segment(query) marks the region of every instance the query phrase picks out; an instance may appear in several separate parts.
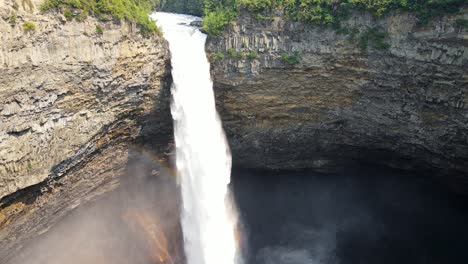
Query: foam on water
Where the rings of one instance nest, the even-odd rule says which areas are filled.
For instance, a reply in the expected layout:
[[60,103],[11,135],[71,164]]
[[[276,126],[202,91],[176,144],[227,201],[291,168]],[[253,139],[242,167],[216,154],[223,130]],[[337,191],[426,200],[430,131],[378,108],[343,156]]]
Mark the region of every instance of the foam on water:
[[152,15],[164,32],[165,39],[169,42],[172,59],[172,71],[174,83],[172,90],[173,101],[171,106],[171,110],[174,121],[174,129],[176,148],[176,163],[181,185],[183,205],[181,216],[186,256],[188,264],[233,264],[238,262],[235,233],[236,219],[229,195],[228,185],[230,181],[231,167],[231,155],[221,123],[220,119],[216,111],[211,79],[209,70],[210,66],[206,56],[204,47],[207,36],[188,24],[200,18],[191,16],[158,12]]

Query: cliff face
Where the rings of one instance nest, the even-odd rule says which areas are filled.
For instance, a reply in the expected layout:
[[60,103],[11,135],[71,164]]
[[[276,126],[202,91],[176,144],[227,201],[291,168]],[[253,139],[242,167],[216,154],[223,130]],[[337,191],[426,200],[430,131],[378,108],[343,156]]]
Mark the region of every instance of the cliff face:
[[[172,123],[169,109],[170,57],[166,42],[160,37],[143,38],[137,31],[136,27],[125,23],[99,22],[90,17],[83,22],[69,22],[57,14],[42,14],[37,11],[40,1],[28,1],[17,10],[13,8],[13,1],[0,1],[0,199],[0,253],[0,260],[7,254],[14,254],[13,248],[17,247],[25,237],[32,236],[45,229],[83,201],[115,188],[119,184],[117,178],[124,170],[129,158],[129,147],[135,143],[150,143],[154,148],[164,149],[171,135]],[[35,30],[25,31],[22,26],[26,20],[35,23]],[[99,34],[95,29],[98,24],[103,28],[103,34]],[[10,23],[11,14],[17,14],[15,23]]]
[[[159,37],[146,39],[140,36],[135,28],[127,24],[115,25],[111,23],[103,24],[103,35],[95,33],[98,22],[90,18],[84,22],[67,22],[55,14],[45,15],[19,10],[16,25],[12,26],[7,21],[10,14],[16,11],[7,4],[1,8],[0,33],[0,124],[0,197],[42,181],[49,177],[59,176],[70,167],[77,164],[83,157],[105,145],[113,133],[118,140],[121,136],[136,137],[139,133],[137,118],[149,113],[159,107],[166,107],[168,98],[160,98],[168,87],[163,87],[168,78],[169,56],[165,42]],[[37,29],[26,33],[22,28],[23,21],[33,21]],[[166,135],[170,120],[169,111],[164,112]]]
[[[468,14],[466,10],[456,15],[443,17],[421,27],[412,14],[395,14],[378,20],[369,15],[356,13],[342,24],[349,33],[338,33],[331,28],[310,26],[283,20],[281,13],[274,14],[266,20],[259,20],[244,12],[221,37],[209,38],[207,48],[213,59],[212,72],[217,102],[231,144],[235,162],[244,167],[277,168],[315,168],[322,169],[335,168],[353,160],[368,161],[404,168],[433,169],[465,176],[468,171],[468,32],[455,23],[456,19],[467,18]],[[384,40],[390,47],[380,49],[369,39],[367,50],[362,50],[359,39],[374,28],[388,33]],[[244,57],[229,56],[229,49],[246,52],[258,51],[258,56]]]

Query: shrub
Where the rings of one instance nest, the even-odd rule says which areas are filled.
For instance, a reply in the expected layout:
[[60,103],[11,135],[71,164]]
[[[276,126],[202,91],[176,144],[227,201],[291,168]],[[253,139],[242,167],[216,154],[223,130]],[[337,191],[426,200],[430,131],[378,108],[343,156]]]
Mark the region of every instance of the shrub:
[[23,30],[27,32],[33,31],[36,30],[36,26],[35,23],[34,23],[30,21],[25,21],[23,24]]
[[237,51],[231,48],[230,47],[227,51],[230,57],[237,57]]
[[323,25],[328,24],[332,24],[335,19],[332,11],[332,7],[329,3],[331,1],[323,0],[299,0],[300,4],[294,7],[295,8],[290,8],[290,14],[293,19],[314,24]]
[[466,0],[236,0],[204,0],[205,6],[205,17],[217,8],[221,8],[237,12],[241,9],[246,9],[253,13],[254,17],[260,20],[267,18],[264,14],[263,10],[279,9],[283,9],[286,17],[293,20],[304,22],[316,25],[331,25],[335,28],[339,28],[340,22],[349,15],[351,10],[363,10],[371,12],[374,16],[382,16],[392,11],[409,11],[418,14],[420,23],[426,23],[434,17],[450,13],[456,12],[462,7],[466,5]]
[[82,22],[87,18],[88,14],[86,11],[82,10],[76,17],[76,19],[78,22]]
[[336,23],[342,18],[347,16],[352,9],[357,9],[369,11],[376,16],[382,16],[394,10],[412,11],[418,14],[422,23],[429,21],[432,17],[450,13],[456,12],[465,4],[466,0],[343,0],[339,1],[321,0],[284,0],[285,3],[289,3],[287,8],[297,20],[312,22],[318,24],[331,24]]
[[225,55],[221,52],[215,52],[211,54],[210,59],[211,61],[215,61],[220,60],[225,58]]
[[293,54],[283,53],[281,59],[284,63],[291,65],[295,65],[300,63],[300,58],[298,54],[297,53]]
[[238,51],[234,49],[230,48],[227,51],[230,57],[233,58],[242,58],[246,56],[245,52],[241,51]]
[[40,6],[40,10],[43,12],[45,12],[53,9],[57,9],[59,6],[59,5],[58,1],[45,0]]
[[159,10],[160,10],[177,13],[189,14],[198,16],[202,16],[203,12],[204,0],[161,0],[159,4]]
[[468,20],[466,19],[456,19],[455,24],[457,26],[461,28],[463,28],[467,30],[468,30]]
[[258,52],[256,51],[251,51],[253,52],[249,52],[247,55],[247,58],[250,59],[254,59],[258,57]]
[[203,30],[209,34],[209,35],[216,36],[220,34],[224,29],[225,26],[229,24],[234,16],[234,14],[232,11],[228,10],[221,9],[217,9],[217,10],[210,12],[204,16],[203,21]]
[[375,15],[380,16],[386,12],[389,8],[391,6],[397,4],[406,6],[407,4],[407,0],[350,0],[349,2],[351,6],[366,10],[369,10],[375,14]]
[[96,29],[95,30],[96,34],[101,35],[103,34],[103,29],[100,25],[96,25]]
[[246,7],[248,10],[253,11],[257,11],[264,10],[270,8],[271,8],[275,5],[275,1],[271,0],[239,0],[238,4],[241,6]]
[[64,15],[67,20],[68,21],[72,21],[73,19],[73,14],[71,10],[67,8],[64,12]]
[[9,25],[10,23],[13,27],[16,23],[17,15],[16,13],[12,13],[9,17],[8,19]]
[[51,10],[62,10],[67,20],[71,20],[75,12],[80,13],[75,17],[79,21],[83,21],[89,14],[100,20],[107,20],[111,19],[118,20],[125,20],[137,25],[143,35],[147,36],[161,33],[155,22],[150,19],[149,15],[156,6],[158,1],[152,0],[45,0],[40,8],[44,12]]
[[16,2],[14,2],[12,6],[14,10],[15,9],[17,12],[19,8],[19,6],[17,2]]

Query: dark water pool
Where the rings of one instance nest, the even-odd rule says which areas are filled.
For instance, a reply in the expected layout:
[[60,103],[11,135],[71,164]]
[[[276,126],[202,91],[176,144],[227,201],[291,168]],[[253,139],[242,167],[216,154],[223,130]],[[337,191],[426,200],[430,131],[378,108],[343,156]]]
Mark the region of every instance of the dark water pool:
[[244,227],[246,255],[246,264],[336,264],[391,264],[468,263],[468,203],[466,198],[450,193],[429,178],[376,168],[374,169],[353,169],[348,172],[334,175],[324,175],[311,172],[268,172],[234,169],[232,184]]

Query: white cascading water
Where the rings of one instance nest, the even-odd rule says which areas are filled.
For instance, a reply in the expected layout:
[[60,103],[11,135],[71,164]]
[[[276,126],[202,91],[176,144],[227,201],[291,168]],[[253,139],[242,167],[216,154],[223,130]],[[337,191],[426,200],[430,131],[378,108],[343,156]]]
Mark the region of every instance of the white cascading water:
[[238,263],[236,240],[235,235],[236,219],[229,195],[228,185],[230,181],[231,165],[231,155],[219,117],[216,111],[211,79],[209,70],[210,66],[204,50],[206,36],[197,29],[188,25],[191,21],[200,19],[192,16],[157,12],[153,17],[162,29],[165,38],[169,43],[172,59],[172,72],[174,84],[172,88],[173,101],[171,106],[171,110],[174,121],[174,129],[176,148],[176,165],[180,179],[183,204],[181,215],[185,251],[188,264],[231,264]]

